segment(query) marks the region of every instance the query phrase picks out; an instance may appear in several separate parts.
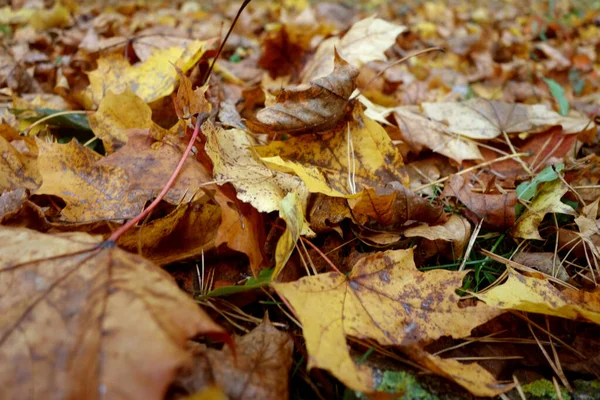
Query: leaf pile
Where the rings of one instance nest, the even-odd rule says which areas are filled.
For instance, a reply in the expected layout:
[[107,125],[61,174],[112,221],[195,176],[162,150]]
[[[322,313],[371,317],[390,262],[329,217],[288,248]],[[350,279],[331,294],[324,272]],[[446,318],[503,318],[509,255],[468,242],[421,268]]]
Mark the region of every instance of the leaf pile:
[[[0,203],[0,357],[4,392],[8,398],[236,399],[367,398],[421,398],[431,396],[519,398],[542,377],[559,393],[582,396],[574,379],[600,379],[600,137],[597,123],[600,110],[600,5],[595,2],[451,2],[359,2],[353,7],[339,3],[255,0],[243,13],[212,69],[224,27],[232,23],[239,4],[186,2],[162,6],[127,3],[103,7],[91,3],[16,1],[0,8]],[[181,160],[182,169],[156,208],[113,242],[106,239],[150,206],[165,186]],[[181,159],[198,121],[200,132],[187,159]],[[437,45],[448,50],[397,61]],[[393,380],[414,375],[415,385]]]

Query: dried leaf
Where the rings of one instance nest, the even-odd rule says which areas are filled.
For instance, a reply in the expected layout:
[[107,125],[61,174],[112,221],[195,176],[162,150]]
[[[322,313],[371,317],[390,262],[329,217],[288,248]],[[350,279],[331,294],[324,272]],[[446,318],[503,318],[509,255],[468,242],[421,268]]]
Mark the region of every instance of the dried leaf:
[[[177,221],[175,226],[169,227],[166,221],[160,223],[170,233],[165,236],[153,247],[148,247],[142,255],[160,265],[165,265],[191,259],[199,259],[205,253],[216,247],[217,232],[220,226],[222,213],[219,206],[209,203],[205,203],[206,198],[202,198],[189,203],[185,213],[178,220],[175,211],[166,217]],[[147,229],[143,226],[134,231],[140,236],[144,237]],[[134,250],[138,250],[138,243],[136,239]]]
[[474,395],[479,396],[495,396],[508,391],[515,385],[512,384],[503,384],[497,381],[486,369],[475,363],[464,364],[456,360],[449,358],[445,359],[430,354],[417,348],[411,348],[405,350],[411,357],[429,370],[434,373],[452,380],[467,389]]
[[[185,76],[182,70],[177,67],[176,68],[180,81],[180,83],[177,94],[174,98],[174,104],[177,115],[180,118],[188,118],[192,115],[203,113],[210,113],[211,109],[211,104],[206,100],[205,95],[208,86],[199,87],[193,90],[191,80],[186,76]],[[188,121],[191,126],[191,117]]]
[[505,310],[515,310],[538,313],[572,319],[588,321],[600,324],[600,291],[596,290],[592,292],[581,290],[566,289],[562,291],[557,290],[548,280],[521,275],[513,269],[508,266],[508,280],[502,284],[482,293],[473,294],[479,299],[484,301],[490,306]]
[[195,65],[204,52],[204,42],[195,41],[186,47],[172,47],[166,50],[154,52],[146,61],[131,66],[122,54],[112,54],[101,58],[97,61],[98,65],[97,69],[89,73],[90,84],[89,88],[92,101],[97,104],[110,92],[120,94],[129,89],[145,102],[149,103],[170,94],[174,90],[177,80],[177,72],[174,66],[175,65],[185,72]]
[[462,255],[471,235],[471,227],[468,221],[464,218],[456,214],[452,214],[448,220],[442,224],[436,225],[422,224],[418,226],[409,228],[403,232],[406,237],[423,237],[432,241],[439,240],[450,241],[453,245],[453,253],[456,258],[460,258]]
[[253,205],[259,212],[270,212],[278,210],[280,202],[288,192],[296,192],[305,205],[309,194],[301,180],[289,174],[273,171],[263,165],[251,147],[256,144],[250,135],[239,129],[226,130],[207,121],[202,126],[202,130],[207,138],[206,151],[213,163],[213,178],[219,184],[230,182],[237,189],[237,198]]
[[152,136],[159,139],[165,135],[166,131],[152,121],[152,112],[149,106],[129,89],[120,94],[114,94],[111,90],[102,98],[97,112],[88,117],[90,125],[95,135],[103,141],[107,154],[110,154],[118,150],[126,144],[128,139],[127,129],[149,129]]
[[[440,223],[444,221],[444,213],[441,204],[432,203],[430,200],[423,198],[415,194],[403,186],[398,186],[397,190],[387,191],[382,191],[384,194],[377,195],[374,189],[369,189],[362,192],[359,198],[349,200],[350,206],[352,210],[352,214],[358,223],[377,229],[394,230],[399,229],[409,221],[417,221],[432,224]],[[377,227],[372,225],[377,223]]]
[[215,201],[220,205],[221,211],[221,221],[215,239],[215,247],[225,243],[230,249],[246,254],[248,257],[253,274],[258,277],[264,258],[262,250],[265,241],[262,216],[255,208],[236,199],[234,193],[230,195],[225,194],[230,192],[225,188],[221,188],[215,195]]
[[[180,160],[184,150],[184,144],[180,142],[180,139],[171,135],[166,135],[161,141],[152,137],[148,129],[132,129],[127,131],[127,144],[117,152],[97,161],[96,165],[100,167],[116,167],[126,172],[129,184],[128,192],[145,195],[147,199],[151,199],[159,193],[168,181]],[[165,200],[174,204],[189,201],[198,195],[197,191],[204,184],[211,181],[210,175],[195,158],[190,157],[185,160],[184,165],[175,182],[165,196]]]
[[294,249],[301,233],[309,228],[303,226],[305,222],[303,207],[298,196],[294,193],[288,193],[285,198],[281,201],[279,215],[286,223],[286,227],[284,232],[278,241],[275,252],[275,268],[273,274],[273,278],[277,277],[286,264]]
[[322,42],[316,52],[311,62],[307,64],[303,72],[302,82],[309,82],[329,74],[334,70],[334,60],[333,51],[335,47],[341,56],[355,67],[360,67],[367,62],[386,59],[384,51],[394,44],[396,37],[406,29],[404,26],[399,26],[373,16],[364,19],[354,24],[342,39],[336,38],[331,38]]
[[515,262],[540,271],[548,275],[556,277],[566,282],[570,278],[566,271],[559,258],[554,253],[548,252],[519,252],[511,259]]
[[309,355],[308,368],[318,367],[328,370],[350,388],[366,392],[374,391],[371,370],[363,364],[357,365],[350,356],[345,340],[346,336],[374,340],[384,345],[420,346],[445,335],[457,338],[469,335],[473,328],[500,314],[496,311],[479,303],[476,307],[458,307],[459,296],[455,292],[467,272],[433,271],[422,273],[417,270],[413,261],[413,250],[409,249],[370,254],[359,260],[348,277],[338,272],[332,272],[304,278],[292,283],[273,283],[272,285],[293,307],[303,326],[303,331]]
[[344,128],[332,132],[326,138],[320,139],[310,135],[295,137],[285,141],[272,141],[267,145],[254,148],[263,161],[272,169],[284,172],[292,172],[302,179],[311,193],[321,193],[331,196],[352,196],[366,188],[384,187],[386,184],[407,185],[408,181],[401,154],[393,144],[385,130],[379,124],[360,114],[358,120],[350,123]]
[[541,187],[523,215],[516,221],[512,230],[513,236],[528,239],[536,239],[541,240],[542,238],[539,233],[538,228],[545,215],[550,212],[568,214],[573,215],[575,212],[573,208],[559,201],[568,190],[568,188],[561,179],[557,179],[546,183]]
[[450,133],[458,134],[475,139],[491,139],[500,135],[503,131],[507,133],[519,133],[526,132],[535,133],[544,131],[553,126],[560,125],[563,129],[564,133],[571,134],[579,133],[591,128],[589,119],[563,116],[553,111],[543,104],[534,105],[512,104],[475,98],[464,102],[448,103],[423,103],[422,105],[425,115],[433,120],[447,124]]
[[462,136],[451,132],[447,126],[437,121],[433,121],[418,113],[411,107],[397,107],[394,111],[395,118],[404,140],[410,144],[412,149],[419,151],[423,148],[427,148],[433,151],[446,156],[460,163],[464,160],[477,159],[483,158],[478,148],[477,143]]
[[0,135],[0,152],[2,156],[0,160],[0,192],[7,190],[14,190],[20,188],[26,188],[32,190],[37,189],[41,184],[41,177],[36,164],[36,159],[37,147],[31,138],[24,138],[24,144],[29,147],[28,152],[19,151],[11,142]]
[[284,89],[276,96],[275,103],[258,112],[256,116],[257,122],[247,120],[247,125],[252,131],[261,132],[284,132],[288,134],[297,134],[311,131],[316,132],[322,131],[337,125],[350,109],[349,99],[356,86],[354,81],[359,71],[339,56],[336,51],[335,56],[335,67],[332,73],[327,76],[314,80],[308,85],[302,85],[289,89]]
[[42,175],[43,184],[34,194],[45,194],[57,196],[63,199],[66,204],[60,215],[60,220],[66,222],[79,222],[100,220],[132,218],[140,212],[148,198],[148,194],[140,190],[134,191],[130,190],[130,180],[126,171],[118,167],[98,164],[102,157],[86,147],[73,140],[67,144],[51,144],[37,140],[39,150],[38,167]]
[[1,257],[0,284],[2,292],[0,330],[0,356],[2,365],[11,367],[2,372],[3,395],[9,398],[75,398],[98,399],[108,397],[118,399],[134,398],[161,399],[177,371],[189,359],[184,347],[188,338],[203,333],[211,334],[218,338],[227,338],[226,333],[207,316],[196,304],[179,290],[168,274],[144,259],[116,248],[102,248],[90,252],[99,242],[97,238],[80,233],[57,236],[47,235],[24,229],[0,228]]
[[502,230],[513,226],[515,219],[515,205],[517,202],[517,195],[513,192],[502,194],[494,194],[472,193],[467,184],[467,180],[461,175],[453,175],[445,186],[442,197],[455,197],[465,204],[471,213],[467,216],[477,221],[484,219],[484,224],[492,229]]
[[243,336],[234,338],[236,355],[228,347],[221,350],[194,348],[194,363],[192,369],[184,372],[177,378],[176,385],[182,388],[189,393],[201,392],[207,386],[218,385],[231,400],[258,399],[285,400],[289,398],[288,377],[292,362],[293,343],[289,335],[278,331],[266,317],[263,322],[249,333]]

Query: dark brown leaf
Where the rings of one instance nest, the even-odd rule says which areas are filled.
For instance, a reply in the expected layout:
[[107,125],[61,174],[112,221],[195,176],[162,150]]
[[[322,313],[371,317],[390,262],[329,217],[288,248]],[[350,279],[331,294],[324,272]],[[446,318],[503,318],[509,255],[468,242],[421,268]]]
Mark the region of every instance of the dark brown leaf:
[[515,221],[515,206],[517,202],[517,197],[515,192],[511,192],[504,194],[492,194],[474,193],[468,187],[466,178],[461,175],[453,175],[447,183],[441,197],[455,197],[465,205],[470,212],[466,215],[476,222],[484,218],[484,226],[493,229],[502,230],[513,226]]
[[227,347],[222,350],[206,349],[196,345],[193,349],[195,354],[193,369],[182,373],[176,381],[175,385],[192,394],[199,392],[208,386],[216,384],[228,395],[230,400],[252,400],[256,399],[267,400],[285,400],[289,398],[288,377],[292,362],[293,343],[288,334],[278,331],[267,318],[259,326],[246,335],[234,339],[236,347],[236,355]]

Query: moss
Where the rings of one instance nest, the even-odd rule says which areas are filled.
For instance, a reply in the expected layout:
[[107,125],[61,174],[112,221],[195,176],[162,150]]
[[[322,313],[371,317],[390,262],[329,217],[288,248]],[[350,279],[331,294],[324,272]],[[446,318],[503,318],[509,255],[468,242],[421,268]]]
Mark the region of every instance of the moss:
[[574,380],[574,395],[575,399],[584,400],[600,400],[600,380],[589,381],[581,380]]
[[430,393],[422,387],[413,375],[404,371],[385,371],[381,382],[377,388],[377,390],[388,392],[401,394],[398,399],[431,400],[438,400],[438,397]]
[[[522,386],[524,393],[531,395],[533,399],[546,400],[546,399],[551,400],[558,399],[554,385],[549,380],[541,379],[526,385]],[[563,400],[571,400],[571,397],[567,390],[561,387],[560,389]]]

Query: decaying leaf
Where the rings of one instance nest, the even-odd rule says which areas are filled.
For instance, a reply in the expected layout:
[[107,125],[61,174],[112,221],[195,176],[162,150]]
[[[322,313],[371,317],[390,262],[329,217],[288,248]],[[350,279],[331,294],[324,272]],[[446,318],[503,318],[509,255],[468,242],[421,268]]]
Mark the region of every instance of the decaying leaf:
[[121,54],[112,54],[99,59],[97,69],[89,73],[90,84],[89,88],[92,102],[98,104],[110,92],[120,94],[129,89],[146,103],[151,102],[168,95],[174,90],[177,79],[177,72],[173,63],[184,72],[188,71],[200,58],[204,50],[204,43],[200,41],[194,41],[185,48],[175,46],[165,50],[155,52],[145,61],[132,66]]
[[27,149],[27,151],[19,151],[12,142],[0,135],[0,152],[2,156],[0,159],[0,191],[22,188],[33,190],[37,189],[41,183],[41,178],[35,158],[37,151],[37,147],[31,138],[23,138],[21,148]]
[[93,250],[100,242],[97,238],[81,233],[47,235],[24,229],[13,229],[1,227],[0,285],[2,292],[0,330],[0,358],[4,367],[2,374],[3,396],[10,398],[75,398],[98,399],[108,397],[118,399],[138,398],[161,399],[177,371],[190,357],[185,350],[186,340],[199,334],[209,334],[221,339],[227,338],[225,331],[211,320],[196,304],[177,288],[169,275],[148,261],[114,247],[103,247]]
[[474,139],[491,139],[500,135],[503,131],[507,133],[518,133],[527,132],[534,133],[544,131],[550,127],[558,125],[562,127],[564,132],[568,134],[576,134],[591,128],[588,118],[580,118],[563,116],[553,111],[544,105],[534,105],[512,104],[475,98],[464,102],[446,103],[423,103],[422,107],[426,116],[433,120],[446,123],[450,132]]
[[304,210],[298,196],[294,193],[288,193],[285,198],[281,201],[279,215],[286,223],[286,227],[284,232],[278,241],[275,252],[275,268],[273,272],[273,277],[276,277],[284,267],[295,247],[301,233],[310,229],[304,226],[305,222]]
[[569,277],[559,258],[556,254],[549,252],[521,252],[514,255],[512,259],[515,262],[537,270],[551,276],[556,277],[564,281],[568,281]]
[[236,351],[234,355],[229,347],[222,350],[204,349],[199,346],[193,347],[194,358],[193,367],[182,372],[177,379],[175,385],[182,388],[189,393],[197,393],[212,385],[220,387],[230,400],[262,399],[285,400],[289,398],[288,377],[292,362],[293,343],[289,335],[276,329],[266,317],[263,322],[249,333],[241,337],[236,336],[234,340]]
[[439,122],[427,118],[414,110],[414,106],[398,107],[394,110],[394,116],[401,131],[402,137],[407,142],[417,151],[423,148],[428,148],[435,152],[446,156],[460,163],[464,160],[477,159],[483,158],[479,150],[476,142],[460,135],[450,132],[447,126]]
[[361,258],[354,266],[348,278],[337,271],[304,278],[292,283],[272,283],[273,288],[291,304],[303,326],[303,331],[309,355],[308,368],[322,368],[328,370],[350,388],[367,392],[373,391],[373,382],[371,372],[366,366],[357,364],[351,359],[344,337],[369,338],[385,345],[420,346],[445,335],[457,338],[469,335],[473,328],[500,314],[497,310],[481,305],[462,308],[458,305],[459,297],[454,291],[459,288],[466,272],[434,271],[423,273],[416,269],[413,259],[413,251],[409,249],[374,253]]
[[39,153],[38,164],[43,180],[42,186],[37,190],[35,194],[45,194],[57,196],[63,199],[66,204],[60,215],[61,221],[77,222],[107,219],[115,219],[132,218],[141,211],[144,204],[148,199],[147,194],[140,190],[130,191],[130,179],[126,171],[121,168],[109,165],[103,166],[97,163],[103,158],[98,154],[80,144],[75,139],[67,144],[51,144],[38,141]]
[[384,51],[392,45],[398,35],[404,31],[406,27],[393,24],[373,16],[355,23],[342,39],[334,38],[327,39],[320,44],[312,60],[305,68],[303,72],[302,81],[306,83],[330,74],[334,69],[334,62],[333,49],[337,49],[342,57],[357,68],[368,62],[378,60],[385,60]]
[[[126,132],[127,144],[120,150],[96,162],[97,167],[114,167],[124,170],[128,177],[128,192],[142,194],[148,199],[155,197],[164,187],[181,158],[184,148],[178,137],[167,135],[160,139],[153,138],[149,129],[131,129]],[[200,195],[197,190],[211,180],[209,172],[193,157],[189,157],[186,161],[174,184],[165,196],[165,200],[175,204],[189,201],[193,198]]]
[[301,180],[289,174],[276,172],[269,169],[263,164],[252,150],[252,146],[256,144],[246,132],[238,129],[232,129],[226,130],[207,121],[203,124],[202,129],[207,138],[206,151],[213,163],[213,176],[217,184],[231,183],[237,190],[237,197],[242,201],[252,204],[260,212],[271,212],[279,209],[279,204],[288,192],[295,192],[305,202],[308,194]]
[[494,229],[505,229],[513,226],[515,218],[515,205],[517,202],[517,195],[513,192],[502,194],[494,194],[472,193],[468,186],[466,178],[461,175],[453,175],[446,185],[441,196],[448,196],[455,197],[461,201],[467,207],[470,212],[467,216],[471,217],[477,221],[484,219],[484,225]]
[[491,373],[481,366],[476,363],[470,363],[466,364],[450,358],[445,359],[428,353],[418,348],[413,347],[405,350],[411,357],[432,372],[445,377],[457,383],[467,389],[473,394],[477,396],[496,396],[509,390],[515,385],[507,384],[498,382]]
[[408,185],[407,173],[403,167],[402,155],[381,126],[363,115],[359,114],[358,119],[339,129],[332,132],[325,138],[320,139],[309,135],[298,136],[285,141],[272,141],[268,145],[256,147],[256,151],[269,168],[285,172],[292,172],[302,179],[309,191],[313,193],[321,193],[331,196],[352,196],[368,187],[375,188],[390,185]]
[[508,266],[508,281],[483,293],[474,294],[477,298],[484,301],[489,305],[500,309],[524,311],[556,316],[564,318],[588,321],[600,324],[600,290],[590,292],[568,288],[560,291],[547,280],[522,275]]
[[356,86],[355,79],[358,74],[358,70],[343,59],[335,51],[335,67],[332,73],[324,77],[311,81],[310,85],[303,85],[293,88],[283,89],[277,96],[274,104],[258,112],[256,116],[257,121],[248,121],[247,124],[250,130],[258,132],[284,132],[288,134],[296,134],[308,132],[319,132],[337,125],[350,110],[352,105],[349,99]]
[[471,235],[471,226],[465,218],[453,213],[447,221],[439,225],[422,224],[418,226],[406,229],[403,233],[406,237],[423,237],[431,241],[441,240],[451,242],[453,246],[453,254],[458,260],[462,255]]
[[179,118],[184,118],[188,119],[188,125],[193,127],[190,116],[202,113],[209,113],[211,110],[211,106],[205,97],[205,93],[209,86],[200,87],[193,89],[190,79],[185,75],[181,69],[176,68],[180,80],[180,84],[176,95],[174,101],[175,110]]
[[264,230],[260,213],[256,209],[249,205],[242,202],[235,198],[235,192],[229,196],[225,194],[229,192],[226,188],[221,188],[215,195],[215,201],[220,206],[221,220],[215,239],[215,247],[225,243],[230,249],[246,254],[249,260],[251,268],[255,276],[258,276],[263,263],[264,256],[262,250],[264,242]]
[[568,188],[561,179],[557,179],[543,184],[527,209],[519,219],[515,223],[512,231],[514,236],[526,239],[535,239],[542,240],[538,228],[545,215],[550,212],[568,214],[575,214],[573,208],[559,201],[568,190]]
[[127,143],[128,138],[127,129],[149,129],[151,135],[157,139],[162,138],[165,134],[165,130],[160,127],[152,121],[152,111],[148,105],[128,88],[126,91],[118,95],[110,91],[101,99],[97,112],[88,117],[90,125],[95,135],[103,141],[106,150],[108,154],[113,153]]
[[398,186],[393,190],[381,191],[383,194],[377,194],[374,189],[368,189],[361,192],[360,196],[349,200],[349,204],[352,210],[352,214],[358,223],[375,228],[389,230],[399,229],[408,222],[417,221],[432,224],[440,223],[444,221],[444,213],[441,204],[433,204],[428,200],[419,196],[402,186]]

